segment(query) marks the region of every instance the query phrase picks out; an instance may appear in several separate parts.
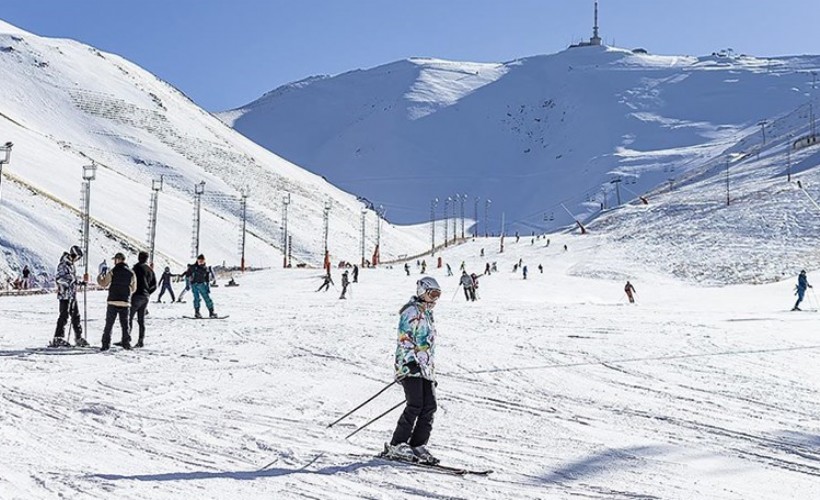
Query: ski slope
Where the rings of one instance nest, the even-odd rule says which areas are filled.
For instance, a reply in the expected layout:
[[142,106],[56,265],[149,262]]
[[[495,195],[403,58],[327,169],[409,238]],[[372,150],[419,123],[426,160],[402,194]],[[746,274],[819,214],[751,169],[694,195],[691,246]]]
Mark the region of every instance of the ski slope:
[[[80,194],[83,166],[95,162],[98,167],[91,195],[91,250],[93,265],[121,250],[131,254],[146,247],[152,182],[162,177],[165,183],[159,201],[157,232],[157,265],[182,266],[192,255],[194,185],[204,181],[200,248],[213,264],[239,265],[240,192],[249,190],[246,263],[259,268],[282,264],[283,200],[290,196],[288,229],[292,240],[293,264],[321,265],[324,254],[322,239],[323,210],[326,203],[331,207],[329,228],[331,260],[360,261],[360,218],[365,205],[352,194],[341,191],[320,178],[250,142],[191,101],[186,95],[129,61],[72,40],[42,38],[0,21],[0,62],[4,72],[0,84],[0,143],[14,142],[10,164],[4,167],[0,208],[0,278],[15,277],[26,264],[39,274],[52,274],[61,253],[80,240]],[[383,259],[417,253],[429,247],[425,228],[401,228],[382,221],[381,232],[386,241],[380,252]],[[376,216],[372,207],[366,212],[366,254],[369,259],[376,244]]]
[[[792,111],[819,97],[810,72],[820,70],[820,57],[808,55],[770,58],[722,53],[698,57],[642,54],[614,47],[583,47],[501,63],[478,63],[415,58],[333,76],[314,77],[281,87],[240,108],[218,114],[223,121],[262,146],[388,208],[392,221],[415,222],[429,220],[429,201],[439,198],[437,213],[443,214],[446,198],[467,194],[466,214],[479,219],[479,234],[500,232],[503,212],[509,232],[556,230],[573,222],[560,203],[580,218],[595,214],[599,205],[617,206],[617,194],[612,179],[628,179],[634,192],[643,193],[720,154],[744,138],[750,146],[762,142],[757,123]],[[483,224],[485,199],[491,199],[488,227]]]
[[[411,278],[400,267],[363,270],[347,301],[338,301],[338,290],[315,294],[320,282],[317,270],[270,270],[237,277],[241,287],[213,289],[217,312],[232,316],[223,322],[182,320],[191,304],[151,304],[145,349],[132,351],[43,353],[30,349],[45,345],[51,336],[57,303],[53,296],[3,297],[0,324],[0,499],[115,498],[143,499],[184,498],[372,498],[541,499],[545,498],[804,499],[820,495],[818,371],[820,348],[816,297],[810,292],[803,313],[792,313],[794,277],[773,284],[702,287],[672,278],[617,252],[603,235],[552,235],[549,242],[507,239],[503,255],[497,239],[481,239],[447,250],[443,258],[456,270],[463,259],[468,270],[480,272],[486,262],[496,261],[500,272],[480,278],[480,301],[466,304],[454,278],[430,268],[445,290],[435,311],[438,331],[439,404],[430,447],[446,464],[495,470],[491,477],[460,478],[378,461],[372,457],[389,437],[399,413],[391,414],[347,441],[342,437],[403,398],[397,387],[331,430],[325,426],[384,386],[391,378],[398,310],[410,296],[420,272],[413,262]],[[105,296],[89,293],[89,339],[99,345]],[[628,306],[622,289],[627,277],[636,286],[638,305]],[[529,268],[529,280],[511,270],[520,258]]]

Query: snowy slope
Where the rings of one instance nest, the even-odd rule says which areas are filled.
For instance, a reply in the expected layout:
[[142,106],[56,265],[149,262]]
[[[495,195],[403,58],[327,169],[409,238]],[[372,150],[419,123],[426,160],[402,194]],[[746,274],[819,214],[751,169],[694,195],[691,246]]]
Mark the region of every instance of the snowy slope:
[[491,199],[489,231],[497,233],[505,211],[509,232],[554,229],[572,222],[559,203],[564,202],[575,214],[589,214],[601,203],[614,207],[617,195],[609,182],[617,175],[637,181],[631,188],[640,193],[665,181],[671,171],[679,172],[724,150],[761,119],[779,115],[805,104],[812,80],[809,71],[820,68],[819,56],[771,58],[725,55],[697,57],[636,54],[616,48],[586,47],[499,64],[483,64],[425,59],[411,59],[331,77],[316,77],[282,87],[245,106],[219,115],[223,120],[259,144],[327,178],[335,184],[389,206],[392,221],[417,222],[429,219],[429,201],[438,196],[441,215],[446,197],[467,193],[466,214],[474,216],[474,197],[481,197],[478,218],[483,219],[484,199]]
[[[322,264],[322,212],[325,201],[331,201],[330,248],[333,260],[360,260],[359,232],[362,204],[353,196],[250,142],[190,101],[185,95],[128,61],[74,41],[41,38],[0,22],[0,64],[4,70],[0,85],[0,142],[14,142],[11,164],[4,168],[0,209],[0,277],[14,276],[26,263],[38,272],[52,272],[61,251],[79,242],[79,207],[82,166],[94,161],[100,166],[92,188],[92,266],[121,249],[133,252],[146,245],[151,181],[164,175],[165,187],[160,197],[157,241],[158,263],[180,265],[191,256],[193,185],[205,180],[201,249],[212,263],[239,264],[239,190],[250,187],[247,260],[251,266],[281,265],[282,198],[291,193],[289,229],[293,239],[293,263]],[[423,228],[400,228],[384,223],[382,227],[382,259],[426,249],[428,232]],[[369,258],[375,247],[375,213],[368,211],[366,252]]]
[[[497,260],[500,272],[481,279],[480,302],[466,304],[456,286],[457,279],[433,268],[445,291],[436,311],[438,333],[439,407],[429,447],[447,463],[496,470],[487,478],[459,478],[380,462],[371,457],[389,437],[399,414],[392,413],[346,442],[342,437],[403,398],[396,387],[332,430],[325,426],[381,388],[391,378],[397,311],[412,292],[418,269],[408,278],[401,269],[364,270],[348,301],[339,301],[335,292],[315,293],[319,272],[273,270],[238,278],[242,286],[213,290],[218,311],[231,314],[230,321],[202,323],[178,319],[191,305],[152,305],[145,350],[49,354],[30,349],[48,341],[55,303],[52,297],[0,297],[0,495],[3,499],[92,498],[167,499],[177,498],[454,499],[634,498],[693,499],[806,499],[820,496],[818,441],[817,312],[790,313],[792,279],[771,285],[700,288],[660,276],[613,251],[603,236],[551,235],[551,246],[508,243],[504,255],[498,254],[498,239],[482,239],[443,253],[455,269],[463,259],[471,272]],[[628,272],[638,292],[638,306],[626,306],[622,279],[578,277],[572,269]],[[104,294],[90,293],[90,340],[99,344]],[[530,268],[528,281],[510,271],[519,258]],[[806,306],[818,307],[810,294]]]

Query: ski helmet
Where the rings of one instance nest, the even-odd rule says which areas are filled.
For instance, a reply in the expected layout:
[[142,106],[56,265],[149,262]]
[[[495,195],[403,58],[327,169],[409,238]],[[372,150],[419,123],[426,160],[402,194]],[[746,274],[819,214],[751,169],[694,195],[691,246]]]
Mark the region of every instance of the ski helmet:
[[441,288],[435,279],[431,277],[425,277],[417,281],[417,296],[421,296],[428,291],[433,290],[441,292]]
[[78,245],[75,245],[71,247],[68,254],[78,259],[82,258],[84,254],[82,250]]

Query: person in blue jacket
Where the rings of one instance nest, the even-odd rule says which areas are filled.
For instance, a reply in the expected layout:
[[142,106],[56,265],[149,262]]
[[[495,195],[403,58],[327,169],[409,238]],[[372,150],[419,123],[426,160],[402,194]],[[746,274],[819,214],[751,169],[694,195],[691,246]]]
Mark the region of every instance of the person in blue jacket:
[[814,288],[808,283],[805,269],[801,271],[798,277],[798,283],[796,287],[796,294],[798,298],[792,310],[793,311],[800,311],[799,305],[803,301],[805,293],[807,288]]

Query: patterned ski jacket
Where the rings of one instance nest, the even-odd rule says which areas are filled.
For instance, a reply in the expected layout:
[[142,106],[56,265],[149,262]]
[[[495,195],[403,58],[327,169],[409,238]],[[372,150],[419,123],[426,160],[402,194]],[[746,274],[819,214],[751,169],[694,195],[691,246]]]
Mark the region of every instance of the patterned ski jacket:
[[[398,343],[395,354],[395,376],[397,380],[407,377],[420,377],[435,383],[435,341],[436,333],[432,310],[427,309],[418,297],[413,297],[400,311],[400,316],[398,328]],[[417,373],[412,373],[410,365],[415,362],[419,369]]]
[[57,285],[58,300],[76,300],[77,279],[75,266],[67,252],[63,254],[57,267],[55,280]]

